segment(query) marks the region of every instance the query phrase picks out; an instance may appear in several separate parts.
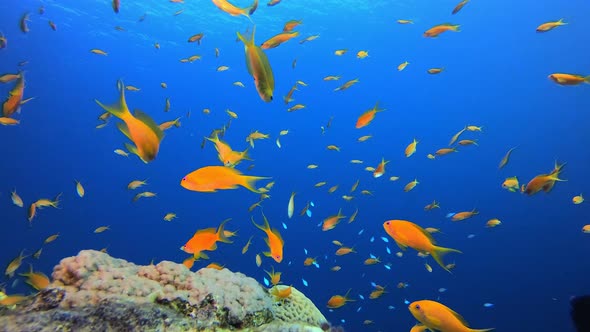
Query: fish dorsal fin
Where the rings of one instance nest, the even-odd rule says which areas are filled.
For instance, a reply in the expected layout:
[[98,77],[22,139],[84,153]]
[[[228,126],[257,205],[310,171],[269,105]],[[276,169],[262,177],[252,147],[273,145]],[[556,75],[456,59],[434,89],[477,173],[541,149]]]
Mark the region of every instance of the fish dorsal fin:
[[414,227],[430,240],[430,242],[434,245],[436,244],[436,240],[433,238],[432,234],[431,234],[424,229],[418,225],[414,224]]
[[164,134],[163,132],[156,123],[150,116],[143,112],[139,110],[135,110],[135,112],[134,116],[139,120],[148,126],[157,136],[159,141],[163,140]]
[[119,122],[116,124],[118,129],[129,139],[132,140],[130,134],[128,127],[125,122]]
[[465,319],[459,314],[453,310],[449,308],[447,309],[461,322],[464,326],[469,327],[469,325]]
[[138,156],[139,156],[138,151],[136,146],[129,143],[125,143],[125,147],[129,152]]
[[284,239],[283,241],[282,237],[279,232],[278,229],[274,228],[272,228],[271,232],[278,238],[281,244],[284,244]]
[[194,235],[205,233],[211,233],[215,234],[217,231],[217,229],[215,228],[208,228],[204,229],[201,229],[196,231]]

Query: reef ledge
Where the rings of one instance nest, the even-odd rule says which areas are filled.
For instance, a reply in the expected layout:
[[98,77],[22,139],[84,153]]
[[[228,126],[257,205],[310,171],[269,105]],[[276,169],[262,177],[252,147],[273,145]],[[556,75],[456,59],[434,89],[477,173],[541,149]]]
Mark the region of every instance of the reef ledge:
[[255,280],[241,273],[224,269],[220,270],[205,268],[192,272],[181,264],[168,261],[142,266],[112,257],[100,251],[83,250],[76,256],[64,258],[54,269],[52,276],[53,281],[48,287],[14,306],[0,308],[0,332],[26,331],[31,332],[70,331],[160,331],[164,332],[183,331],[322,331],[330,329],[330,325],[312,301],[294,288],[291,297],[277,302],[268,290]]

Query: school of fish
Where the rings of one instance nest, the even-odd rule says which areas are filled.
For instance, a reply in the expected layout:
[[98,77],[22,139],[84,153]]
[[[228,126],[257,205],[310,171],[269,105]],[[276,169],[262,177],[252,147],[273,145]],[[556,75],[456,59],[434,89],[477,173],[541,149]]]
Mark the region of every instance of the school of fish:
[[[226,140],[234,122],[241,120],[237,112],[226,108],[227,121],[202,138],[201,147],[208,154],[216,154],[219,164],[203,164],[193,158],[193,164],[185,165],[186,175],[178,179],[178,187],[198,195],[223,195],[224,190],[243,190],[244,201],[255,201],[248,209],[251,221],[207,221],[208,227],[194,228],[194,233],[181,235],[184,240],[176,247],[188,255],[180,262],[192,270],[220,246],[239,246],[237,255],[249,255],[268,277],[263,278],[266,286],[293,283],[289,276],[291,252],[304,250],[307,257],[301,264],[307,268],[328,269],[336,273],[347,266],[328,263],[338,256],[350,255],[365,266],[382,265],[384,270],[391,270],[395,259],[405,258],[409,248],[418,253],[416,260],[423,259],[426,271],[431,274],[436,268],[451,274],[461,259],[461,243],[446,241],[441,230],[426,225],[420,220],[402,220],[404,211],[392,211],[389,220],[370,220],[370,214],[356,201],[374,195],[373,191],[361,187],[370,181],[394,182],[402,178],[397,175],[383,177],[396,167],[387,159],[392,153],[384,152],[381,160],[366,160],[367,166],[354,171],[359,174],[348,191],[344,184],[321,180],[303,190],[304,181],[273,178],[273,174],[251,175],[256,157],[255,146],[272,139],[279,150],[288,139],[296,139],[297,132],[277,127],[277,134],[264,133],[253,127],[245,140]],[[278,61],[273,52],[282,45],[298,38],[300,47],[311,47],[320,34],[301,37],[296,29],[306,23],[300,18],[286,21],[281,30],[255,24],[257,15],[272,15],[272,8],[259,13],[257,0],[242,8],[227,0],[213,0],[202,4],[202,10],[224,12],[242,48],[222,49],[215,47],[210,57],[221,58],[221,52],[244,54],[245,66],[235,69],[240,74],[227,89],[243,88],[264,102],[251,112],[259,112],[263,122],[273,117],[264,107],[270,104],[284,104],[286,112],[308,112],[308,105],[300,103],[290,105],[312,85],[300,80],[276,84],[281,88],[289,86],[282,98],[276,98],[274,66],[286,66],[296,70],[297,58],[288,63]],[[116,89],[102,90],[93,97],[99,123],[95,129],[103,129],[114,121],[119,133],[116,138],[124,147],[113,151],[125,161],[136,158],[143,164],[157,162],[161,151],[174,149],[165,140],[165,132],[179,128],[191,118],[191,112],[158,124],[156,112],[174,112],[173,99],[165,97],[163,110],[152,108],[143,112],[127,101],[130,94],[141,95],[142,89],[121,80],[114,82]],[[308,253],[305,238],[299,243],[286,243],[282,234],[289,232],[287,222],[291,219],[311,218],[315,203],[297,193],[308,189],[342,197],[342,207],[321,219],[310,232],[329,232],[337,228],[351,227],[359,215],[368,222],[380,224],[381,233],[377,235],[385,243],[394,242],[400,249],[395,252],[387,245],[387,257],[360,251],[337,240],[331,241],[338,249],[315,255]],[[520,182],[524,175],[510,173],[510,159],[519,157],[523,148],[516,145],[506,147],[497,168],[507,176],[495,189],[527,196],[551,192],[555,185],[568,181],[564,176],[566,163],[556,160],[552,168],[542,165],[533,178]],[[444,332],[489,331],[493,329],[471,329],[460,314],[431,298],[407,303],[409,312],[407,322],[411,331],[440,331]],[[438,142],[438,149],[425,152],[421,149],[428,137],[408,137],[405,149],[395,152],[408,158],[440,159],[453,158],[454,153],[473,153],[485,131],[481,125],[461,124],[448,142]],[[0,125],[26,127],[24,114],[28,112],[28,102],[43,103],[41,98],[29,97],[25,78],[27,61],[22,61],[18,70],[0,75],[0,83],[8,88],[2,107]],[[63,239],[58,231],[44,238],[42,247],[30,254],[24,249],[8,263],[4,272],[7,282],[20,275],[35,292],[49,286],[50,280],[43,272],[33,270],[33,259],[39,260],[44,247]],[[24,209],[23,220],[32,226],[47,215],[37,216],[45,208],[63,209],[62,195],[74,195],[87,200],[83,181],[72,179],[72,193],[56,193],[53,198],[22,197],[11,187],[10,202],[16,208]],[[367,110],[355,110],[355,119],[344,120],[337,125],[353,128],[361,135],[353,138],[354,144],[377,140],[379,132],[368,132],[372,123],[387,117],[394,105],[384,105],[374,100],[366,102]],[[458,37],[464,29],[460,24],[431,22],[420,23],[400,17],[396,22],[401,26],[423,25],[422,39]],[[502,227],[503,223],[490,211],[479,211],[475,206],[467,206],[464,211],[448,213],[448,229],[472,219],[487,219],[482,228]],[[365,296],[351,289],[333,290],[333,296],[325,299],[324,307],[334,311]],[[590,74],[556,72],[547,74],[547,80],[558,85],[567,86],[590,84]],[[157,193],[139,188],[150,187],[147,179],[136,179],[126,184],[126,190],[135,193],[130,204],[159,199]],[[357,77],[324,76],[317,76],[317,84],[329,84],[342,78],[344,83],[330,87],[330,93],[340,94],[364,82]],[[43,20],[49,8],[42,6],[37,11],[29,10],[15,20],[22,34],[35,34],[29,27],[33,20]],[[214,37],[199,31],[188,37],[188,41],[199,53],[215,43]],[[539,24],[535,33],[549,33],[554,29],[567,29],[569,22],[560,19]],[[0,292],[0,306],[13,306],[25,298],[20,294],[8,295],[9,290],[3,287]],[[404,185],[396,189],[407,193],[419,189],[423,184],[414,176],[406,176]],[[289,197],[270,196],[276,180],[293,188]],[[394,291],[373,282],[368,299],[376,300]],[[462,14],[478,4],[463,0],[448,10],[450,15]],[[85,51],[88,57],[109,58],[116,50],[94,48]],[[425,202],[424,213],[435,213],[445,201],[443,197]],[[309,163],[299,176],[322,171],[331,172],[330,166]],[[115,232],[117,220],[88,230],[96,234]],[[418,62],[405,60],[389,69],[406,74]],[[283,286],[274,290],[273,295],[279,302],[291,296],[291,287]],[[327,153],[338,154],[351,148],[345,144],[323,144]],[[209,55],[193,54],[181,59],[181,63],[208,62]],[[170,0],[173,16],[186,15],[180,5],[190,0]],[[370,50],[355,50],[350,57],[355,61],[371,60]],[[263,206],[285,205],[285,214],[264,214]],[[125,1],[112,0],[112,14],[119,15],[126,10]],[[7,42],[12,38],[0,32],[0,57],[3,49],[19,46]],[[231,73],[235,68],[219,63],[212,68],[221,75]],[[171,223],[183,218],[171,211],[157,217]],[[318,128],[322,135],[329,135],[335,115]],[[425,70],[429,75],[444,75],[449,69],[439,66]],[[265,251],[252,252],[251,243],[261,240],[265,243]],[[572,205],[584,204],[583,193],[571,197]],[[348,57],[349,49],[333,50],[333,56]],[[269,0],[267,7],[281,7],[282,0]],[[58,34],[57,22],[48,20],[48,27]],[[364,160],[352,159],[347,167],[365,164]],[[172,89],[172,82],[160,82],[161,90]],[[202,267],[222,269],[225,265],[211,263]],[[237,231],[228,231],[226,227],[244,229],[236,241]],[[402,280],[397,286],[400,291],[411,286]],[[264,43],[254,39],[259,35],[270,36]],[[154,40],[152,48],[159,50],[165,46]],[[582,233],[590,233],[590,225],[581,225]],[[21,270],[26,259],[30,266],[28,273]],[[365,325],[375,325],[379,318],[364,321]],[[213,109],[203,108],[203,116],[211,115]],[[139,22],[143,22],[147,14],[138,13]],[[244,24],[249,24],[246,32],[237,31]],[[122,26],[115,26],[118,32],[128,31]],[[453,264],[444,256],[453,256]],[[308,280],[302,279],[303,286],[308,286]],[[241,150],[234,150],[233,146],[242,146]],[[193,154],[200,150],[194,145]]]

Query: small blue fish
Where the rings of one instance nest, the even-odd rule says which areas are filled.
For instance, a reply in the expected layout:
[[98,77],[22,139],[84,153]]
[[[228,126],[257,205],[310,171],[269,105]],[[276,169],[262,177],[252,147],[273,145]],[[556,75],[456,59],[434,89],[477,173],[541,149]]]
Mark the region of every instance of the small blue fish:
[[316,268],[320,268],[320,265],[316,262],[313,263],[313,264]]
[[457,213],[447,213],[446,218],[451,218]]
[[385,241],[383,242],[388,243],[389,241],[389,239],[385,237],[381,237],[382,241]]
[[345,323],[345,319],[341,319],[341,322],[344,323]]
[[287,229],[287,225],[283,222],[282,221],[282,225],[284,229]]
[[376,256],[371,253],[370,256],[370,258],[374,258],[372,259],[378,258]]
[[471,239],[475,237],[475,234],[470,234],[466,237],[469,239]]
[[388,254],[391,254],[391,251],[389,247],[386,247],[386,250]]
[[307,287],[308,286],[308,282],[304,279],[302,277],[302,281],[303,285]]
[[370,283],[372,287],[376,287],[378,285],[374,282],[372,282]]
[[447,292],[445,291],[448,289],[445,288],[440,288],[437,290],[441,293]]
[[395,308],[393,305],[389,305],[388,308],[390,310],[394,310]]
[[359,235],[363,234],[364,230],[365,229],[361,229],[358,233],[358,235]]
[[312,217],[312,213],[311,210],[307,209],[306,211],[306,215],[310,218]]
[[389,263],[387,264],[382,265],[386,268],[384,269],[391,270],[391,266]]
[[362,307],[358,307],[360,308],[357,308],[356,313],[357,311],[357,313],[361,311]]
[[263,280],[265,285],[265,286],[269,287],[270,284],[266,277],[265,276]]
[[483,306],[487,308],[493,307],[495,305],[491,303],[484,303]]
[[404,299],[404,304],[406,304],[406,305],[411,303],[406,299]]
[[313,201],[310,202],[311,207],[315,207],[315,205]]
[[370,239],[370,242],[374,242],[374,237],[373,235]]
[[364,300],[365,299],[363,295],[359,294],[359,298],[362,300]]

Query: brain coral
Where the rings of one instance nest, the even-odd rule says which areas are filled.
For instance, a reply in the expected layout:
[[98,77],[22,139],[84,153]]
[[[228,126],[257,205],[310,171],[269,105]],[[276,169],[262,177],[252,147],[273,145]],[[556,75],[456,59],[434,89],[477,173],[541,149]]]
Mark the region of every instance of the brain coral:
[[[302,293],[293,287],[291,295],[283,301],[275,301],[273,311],[276,320],[293,323],[296,322],[302,322],[310,324],[314,326],[321,326],[327,324],[327,320],[310,299],[309,299]],[[281,290],[289,286],[277,285],[270,289],[271,294],[273,288],[277,288]]]
[[165,261],[155,265],[139,266],[98,251],[83,250],[77,256],[65,258],[54,269],[52,276],[54,281],[50,287],[63,287],[67,293],[65,299],[60,303],[60,307],[67,308],[79,307],[91,304],[95,305],[106,299],[113,300],[131,301],[137,303],[155,302],[169,306],[185,314],[196,318],[211,326],[242,328],[248,326],[258,326],[272,320],[273,302],[264,288],[255,280],[240,273],[233,273],[227,269],[219,270],[205,268],[193,273],[181,264]]

